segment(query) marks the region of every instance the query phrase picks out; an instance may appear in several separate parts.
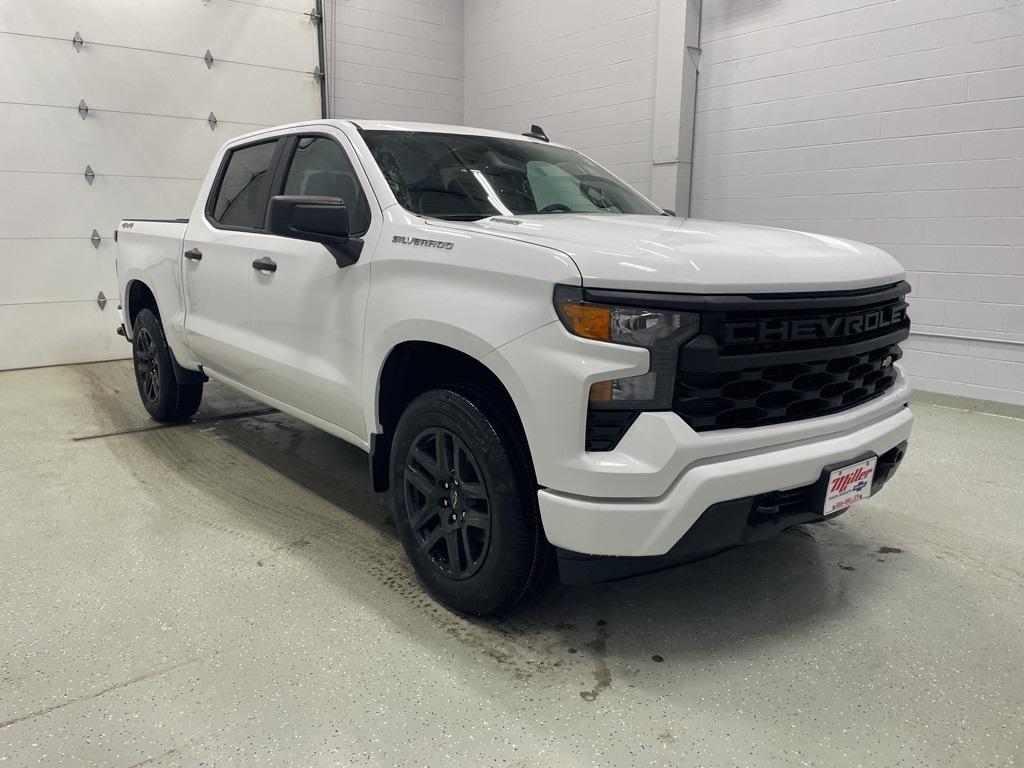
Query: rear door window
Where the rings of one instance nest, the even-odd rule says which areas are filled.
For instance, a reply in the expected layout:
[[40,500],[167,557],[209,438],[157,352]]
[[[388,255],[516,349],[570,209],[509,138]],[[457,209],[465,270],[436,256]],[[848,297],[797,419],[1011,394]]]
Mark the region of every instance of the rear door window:
[[228,156],[212,206],[208,211],[208,216],[220,224],[228,227],[263,230],[277,139],[232,150]]

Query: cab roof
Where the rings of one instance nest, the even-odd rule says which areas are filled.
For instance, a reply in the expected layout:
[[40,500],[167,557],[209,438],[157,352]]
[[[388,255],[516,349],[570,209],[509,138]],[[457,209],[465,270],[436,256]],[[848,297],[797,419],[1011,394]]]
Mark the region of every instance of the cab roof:
[[[406,121],[350,119],[339,118],[310,120],[265,128],[233,138],[230,143],[235,143],[243,139],[248,139],[270,132],[276,132],[290,129],[307,128],[318,125],[334,125],[338,127],[345,124],[352,125],[361,130],[457,134],[462,135],[482,136],[529,142],[546,143],[538,139],[518,133],[499,131],[468,126]],[[549,145],[562,146],[556,142],[550,142]],[[530,129],[527,124],[523,130]]]
[[368,130],[441,133],[463,135],[485,136],[497,138],[534,141],[540,140],[517,133],[478,128],[469,126],[431,123],[379,120],[345,120],[361,129]]

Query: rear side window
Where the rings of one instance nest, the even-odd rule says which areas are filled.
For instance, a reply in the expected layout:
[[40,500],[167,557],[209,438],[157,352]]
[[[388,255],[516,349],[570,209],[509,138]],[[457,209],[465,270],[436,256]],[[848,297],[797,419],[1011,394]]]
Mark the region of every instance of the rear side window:
[[207,214],[217,222],[225,226],[255,229],[263,229],[272,171],[272,162],[277,144],[277,139],[237,149],[230,152],[211,209]]
[[340,145],[330,138],[319,136],[303,136],[298,139],[286,177],[283,195],[336,197],[342,199],[347,208],[350,230],[355,235],[360,235],[368,230],[370,222],[370,209],[361,185],[349,159]]

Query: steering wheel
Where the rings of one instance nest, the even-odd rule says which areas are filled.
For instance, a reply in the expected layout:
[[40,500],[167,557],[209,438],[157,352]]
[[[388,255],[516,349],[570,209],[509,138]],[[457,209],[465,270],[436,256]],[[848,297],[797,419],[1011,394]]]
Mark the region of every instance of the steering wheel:
[[557,211],[564,212],[572,212],[572,209],[568,206],[564,204],[560,203],[553,203],[546,206],[537,212],[542,213],[553,212]]

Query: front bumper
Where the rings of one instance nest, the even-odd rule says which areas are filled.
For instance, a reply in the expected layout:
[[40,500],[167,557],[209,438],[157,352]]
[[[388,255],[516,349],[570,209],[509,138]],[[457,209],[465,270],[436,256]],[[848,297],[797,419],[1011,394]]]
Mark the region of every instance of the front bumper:
[[[541,515],[548,540],[556,547],[576,553],[630,557],[664,556],[670,552],[698,520],[716,505],[772,492],[801,488],[817,481],[824,466],[851,461],[869,452],[882,456],[909,439],[913,417],[904,402],[889,407],[869,421],[859,421],[845,430],[803,440],[785,441],[782,436],[787,430],[779,429],[777,444],[697,459],[682,468],[666,491],[653,498],[590,497],[544,489],[538,492]],[[847,418],[872,410],[879,406],[867,405],[849,412]],[[628,437],[637,438],[637,421]]]
[[[567,584],[589,584],[626,578],[667,568],[712,556],[730,548],[768,539],[795,525],[833,519],[847,510],[826,517],[822,515],[821,488],[822,481],[786,491],[776,491],[717,503],[706,509],[677,543],[664,556],[622,557],[589,555],[558,548],[557,553],[560,579]],[[904,442],[878,457],[872,488],[872,496],[892,477],[906,453],[908,443]]]

